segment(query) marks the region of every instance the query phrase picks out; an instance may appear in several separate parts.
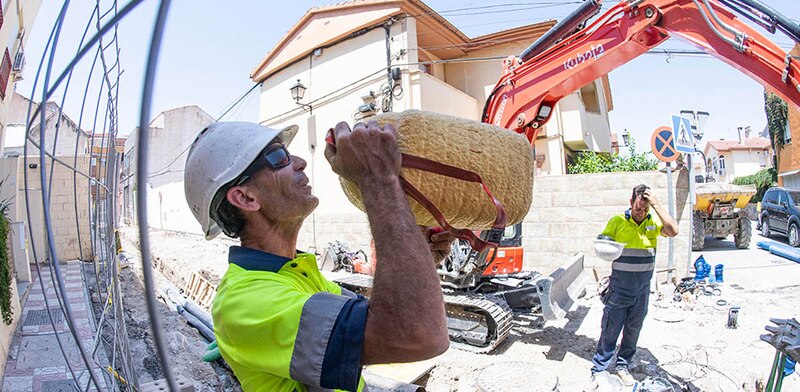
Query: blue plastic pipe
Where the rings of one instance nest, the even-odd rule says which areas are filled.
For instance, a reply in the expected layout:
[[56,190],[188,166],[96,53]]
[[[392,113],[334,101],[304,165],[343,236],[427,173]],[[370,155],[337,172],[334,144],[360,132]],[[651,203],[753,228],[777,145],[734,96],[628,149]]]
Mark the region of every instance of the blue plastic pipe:
[[772,241],[759,241],[757,244],[758,247],[762,249],[767,250],[771,253],[785,258],[795,262],[800,263],[800,249],[784,244]]

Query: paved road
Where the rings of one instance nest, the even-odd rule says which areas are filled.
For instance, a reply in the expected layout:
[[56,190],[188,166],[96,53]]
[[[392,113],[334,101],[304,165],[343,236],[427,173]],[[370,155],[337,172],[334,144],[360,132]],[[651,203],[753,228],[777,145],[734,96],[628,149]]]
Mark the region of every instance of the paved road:
[[749,249],[736,249],[731,235],[726,240],[719,240],[707,237],[704,250],[699,252],[693,252],[693,260],[702,255],[709,264],[714,265],[721,263],[725,266],[725,280],[747,282],[747,289],[754,290],[765,290],[796,285],[800,284],[800,264],[770,253],[757,247],[758,241],[769,240],[787,245],[787,238],[776,234],[767,239],[757,233],[754,226],[753,235]]

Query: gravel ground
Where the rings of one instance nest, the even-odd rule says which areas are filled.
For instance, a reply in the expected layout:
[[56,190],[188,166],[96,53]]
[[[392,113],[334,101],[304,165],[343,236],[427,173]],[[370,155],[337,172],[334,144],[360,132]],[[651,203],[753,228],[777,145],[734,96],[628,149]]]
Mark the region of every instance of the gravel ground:
[[[123,291],[124,308],[130,348],[140,385],[164,377],[160,361],[157,357],[144,295],[139,252],[138,234],[134,231],[126,231],[122,237],[124,251],[131,265],[120,271],[120,285]],[[157,302],[161,328],[168,350],[168,356],[173,374],[182,376],[193,382],[196,391],[240,391],[237,381],[231,379],[231,374],[218,366],[212,366],[202,360],[207,343],[194,328],[188,325],[185,319],[162,302]],[[156,278],[162,278],[161,274],[157,274]]]
[[[710,240],[705,251],[694,254],[693,259],[702,254],[710,264],[725,263],[726,279],[719,296],[700,295],[688,302],[673,300],[673,287],[661,286],[661,294],[653,293],[632,372],[640,381],[649,376],[660,377],[670,381],[675,391],[756,391],[756,381],[766,379],[775,351],[758,339],[770,317],[800,317],[800,265],[759,250],[754,244],[763,238],[755,235],[750,249],[736,250],[731,239],[723,241]],[[491,354],[475,354],[452,349],[436,359],[436,366],[419,383],[431,391],[552,391],[557,384],[560,391],[593,391],[590,375],[591,360],[600,331],[602,305],[589,286],[587,296],[579,300],[564,320],[541,325],[534,321],[518,320],[510,338]],[[179,287],[183,287],[192,271],[204,269],[221,277],[227,267],[227,247],[236,242],[227,238],[208,242],[198,235],[152,230],[151,235],[152,251],[162,272]],[[736,330],[726,328],[728,310],[732,305],[741,306]],[[800,391],[800,376],[791,376],[784,381],[783,391]],[[135,228],[122,228],[123,238],[137,238]],[[728,302],[724,307],[716,304],[721,298]]]

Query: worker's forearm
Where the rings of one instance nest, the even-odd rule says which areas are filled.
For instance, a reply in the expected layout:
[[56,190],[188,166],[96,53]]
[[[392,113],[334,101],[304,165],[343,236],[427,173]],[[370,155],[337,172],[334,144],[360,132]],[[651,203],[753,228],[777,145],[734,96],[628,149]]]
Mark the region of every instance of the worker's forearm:
[[665,236],[673,237],[678,234],[678,227],[676,222],[668,212],[659,204],[653,206],[653,208],[661,220],[663,225],[662,232]]
[[[446,338],[446,323],[440,284],[428,245],[416,223],[398,179],[394,178],[389,181],[361,184],[360,189],[376,247],[377,263],[370,303],[368,326],[378,326],[396,342],[407,344],[422,343],[432,335]],[[364,358],[368,363],[370,358]]]

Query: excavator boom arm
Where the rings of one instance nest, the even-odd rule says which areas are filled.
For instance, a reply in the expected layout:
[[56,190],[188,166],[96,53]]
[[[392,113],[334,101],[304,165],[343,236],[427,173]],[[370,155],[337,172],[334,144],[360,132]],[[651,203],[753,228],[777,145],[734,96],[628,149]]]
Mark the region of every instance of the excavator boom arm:
[[791,105],[800,109],[800,61],[739,19],[733,12],[747,12],[745,16],[771,30],[780,30],[796,41],[800,38],[800,26],[778,23],[784,19],[771,17],[762,11],[772,11],[754,0],[629,0],[618,3],[589,25],[574,33],[572,29],[600,7],[599,0],[589,0],[552,29],[558,34],[558,30],[569,30],[565,37],[542,36],[548,41],[541,45],[534,44],[518,58],[509,58],[503,62],[504,73],[487,100],[482,120],[523,134],[533,143],[540,127],[548,121],[557,102],[562,98],[666,41],[671,36],[676,36],[739,70],[780,96]]

